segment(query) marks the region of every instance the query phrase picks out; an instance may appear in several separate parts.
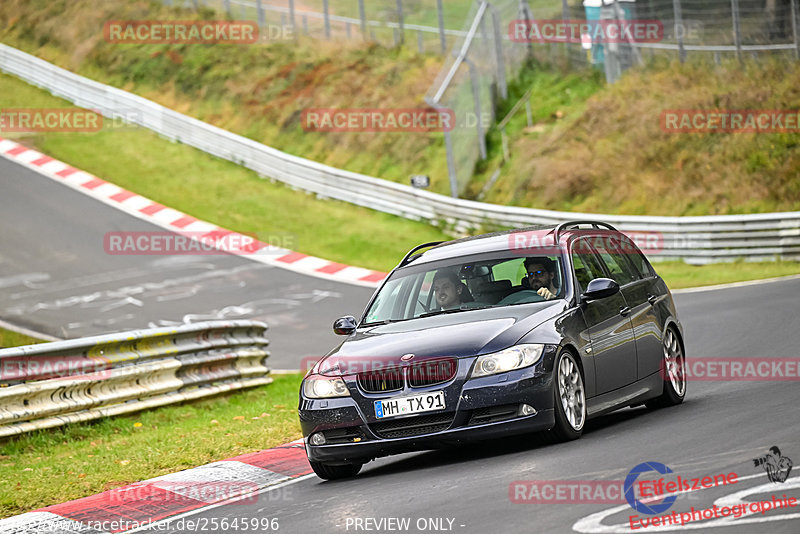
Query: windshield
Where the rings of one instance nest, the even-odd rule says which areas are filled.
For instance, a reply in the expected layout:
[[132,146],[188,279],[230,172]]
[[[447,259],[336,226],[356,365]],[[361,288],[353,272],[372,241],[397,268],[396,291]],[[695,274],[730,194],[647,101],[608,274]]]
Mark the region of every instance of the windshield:
[[449,263],[438,262],[433,264],[410,266],[395,271],[371,304],[365,317],[365,324],[392,322],[439,314],[460,312],[475,309],[548,301],[563,298],[564,289],[563,262],[560,255],[543,254],[522,257],[518,255],[468,262],[456,259]]

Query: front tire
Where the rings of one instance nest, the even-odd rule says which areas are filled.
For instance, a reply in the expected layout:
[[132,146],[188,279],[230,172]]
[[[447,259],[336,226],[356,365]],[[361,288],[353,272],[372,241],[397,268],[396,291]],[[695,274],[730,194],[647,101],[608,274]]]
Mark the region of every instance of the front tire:
[[578,439],[582,434],[586,418],[586,400],[582,373],[573,355],[570,351],[562,349],[558,356],[554,370],[554,393],[555,401],[554,410],[555,424],[548,434],[556,441],[567,441]]
[[337,465],[331,465],[315,461],[309,461],[310,465],[317,476],[326,480],[333,480],[356,477],[363,465],[359,463],[355,464]]
[[663,343],[663,357],[661,365],[661,373],[664,383],[662,395],[655,399],[646,403],[647,408],[654,409],[677,405],[683,402],[686,392],[687,381],[685,371],[685,355],[680,341],[673,328],[669,328],[665,335]]

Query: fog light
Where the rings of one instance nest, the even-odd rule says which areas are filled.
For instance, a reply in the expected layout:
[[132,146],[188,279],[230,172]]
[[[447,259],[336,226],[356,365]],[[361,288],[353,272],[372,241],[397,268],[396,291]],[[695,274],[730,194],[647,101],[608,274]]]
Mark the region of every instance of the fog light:
[[319,446],[323,445],[326,443],[326,439],[322,433],[315,433],[310,436],[309,440],[312,445]]
[[531,406],[527,404],[522,404],[520,407],[519,411],[519,415],[524,416],[535,415],[537,412],[534,407]]

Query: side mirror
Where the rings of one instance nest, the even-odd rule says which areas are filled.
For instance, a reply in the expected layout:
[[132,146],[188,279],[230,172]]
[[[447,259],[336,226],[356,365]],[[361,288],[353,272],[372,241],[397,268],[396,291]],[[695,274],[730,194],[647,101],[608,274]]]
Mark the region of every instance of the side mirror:
[[613,280],[608,278],[598,278],[591,281],[582,296],[584,301],[603,299],[614,295],[620,291],[619,284]]
[[350,335],[355,331],[357,326],[355,317],[351,316],[345,316],[336,320],[333,325],[333,330],[335,334],[340,335]]

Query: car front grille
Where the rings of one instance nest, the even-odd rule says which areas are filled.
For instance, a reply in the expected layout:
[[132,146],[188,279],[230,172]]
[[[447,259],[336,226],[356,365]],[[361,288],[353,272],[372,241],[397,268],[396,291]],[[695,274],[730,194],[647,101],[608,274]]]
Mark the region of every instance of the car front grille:
[[374,423],[369,426],[378,437],[389,439],[415,436],[433,433],[446,430],[451,426],[454,418],[454,412],[430,415],[409,417],[389,421]]
[[[406,380],[411,388],[419,388],[444,383],[452,379],[456,374],[458,365],[456,358],[442,358],[414,364],[404,368],[396,367],[375,370],[359,373],[357,379],[359,388],[366,393],[382,393],[402,390]],[[407,368],[407,376],[403,375]]]
[[455,376],[457,368],[457,361],[453,358],[446,358],[421,362],[410,367],[408,376],[409,384],[412,388],[430,386],[446,382],[450,380]]
[[360,389],[368,393],[381,393],[402,390],[404,381],[402,368],[388,368],[360,373],[357,375],[357,381]]

